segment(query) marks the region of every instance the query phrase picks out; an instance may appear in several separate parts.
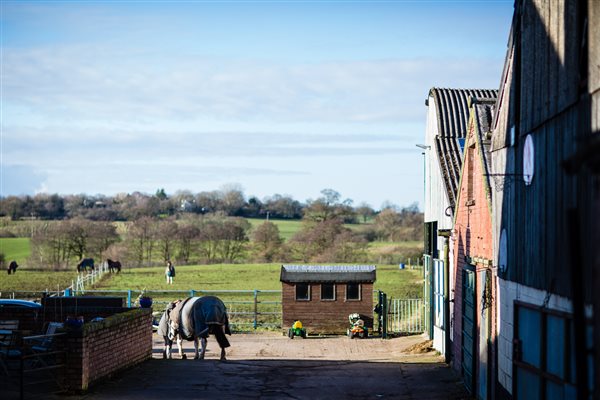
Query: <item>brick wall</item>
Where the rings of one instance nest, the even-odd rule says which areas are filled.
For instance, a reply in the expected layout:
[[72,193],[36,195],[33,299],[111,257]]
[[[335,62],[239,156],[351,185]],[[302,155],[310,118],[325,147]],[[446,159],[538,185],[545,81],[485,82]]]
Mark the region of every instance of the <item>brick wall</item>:
[[285,331],[298,319],[302,322],[308,333],[321,333],[325,334],[334,333],[345,333],[349,326],[348,315],[352,313],[358,313],[364,316],[365,324],[372,329],[373,321],[373,283],[361,283],[361,300],[346,300],[346,284],[336,284],[336,301],[320,301],[320,284],[310,284],[310,301],[295,301],[295,284],[282,282],[282,326]]
[[102,322],[86,323],[80,332],[70,332],[66,340],[67,357],[66,382],[69,391],[73,392],[84,391],[96,382],[110,376],[116,372],[139,363],[152,357],[152,318],[151,309],[134,309],[129,311],[109,317]]
[[[489,197],[491,193],[486,189],[485,172],[479,144],[473,149],[466,145],[465,150],[468,154],[474,152],[472,157],[465,156],[461,184],[459,191],[453,236],[451,243],[454,247],[453,251],[454,261],[454,280],[451,284],[454,290],[453,337],[453,367],[459,372],[462,367],[462,312],[463,298],[462,287],[463,283],[462,278],[463,270],[467,265],[465,256],[489,259],[490,261],[493,257],[492,223]],[[479,331],[479,326],[481,321],[482,287],[477,286],[476,291],[476,322]],[[480,281],[478,276],[489,266],[476,264],[477,274],[476,281]],[[472,195],[469,199],[468,181],[472,175]],[[468,138],[469,146],[476,139],[472,136]],[[479,343],[476,336],[475,348],[479,349]],[[495,313],[492,311],[491,319],[495,320]],[[478,369],[477,364],[474,369],[474,374]],[[472,174],[467,172],[472,168]],[[495,328],[493,326],[492,337]]]

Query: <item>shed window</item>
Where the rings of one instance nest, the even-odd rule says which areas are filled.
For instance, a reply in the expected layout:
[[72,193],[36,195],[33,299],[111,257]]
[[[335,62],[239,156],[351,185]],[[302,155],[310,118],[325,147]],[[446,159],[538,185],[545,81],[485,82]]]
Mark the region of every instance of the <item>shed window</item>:
[[356,283],[348,283],[346,287],[346,300],[360,300],[360,284]]
[[310,300],[310,288],[309,284],[305,283],[298,283],[295,285],[296,295],[295,299],[298,300]]
[[335,300],[335,285],[331,283],[325,283],[321,284],[321,300]]

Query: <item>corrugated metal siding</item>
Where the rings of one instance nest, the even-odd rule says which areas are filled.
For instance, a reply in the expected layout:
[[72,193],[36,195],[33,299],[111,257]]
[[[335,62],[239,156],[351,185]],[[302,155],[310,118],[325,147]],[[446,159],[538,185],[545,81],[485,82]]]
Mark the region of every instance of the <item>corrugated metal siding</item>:
[[455,209],[456,198],[460,177],[460,172],[462,165],[462,151],[458,139],[466,138],[469,113],[469,99],[473,97],[481,99],[496,99],[498,91],[487,89],[460,89],[432,88],[429,93],[429,97],[433,99],[437,113],[438,132],[434,144],[447,196],[451,207]]
[[283,265],[281,269],[280,281],[292,283],[307,282],[334,282],[338,283],[345,282],[374,282],[376,278],[376,267],[371,265],[353,265],[349,266],[329,265]]

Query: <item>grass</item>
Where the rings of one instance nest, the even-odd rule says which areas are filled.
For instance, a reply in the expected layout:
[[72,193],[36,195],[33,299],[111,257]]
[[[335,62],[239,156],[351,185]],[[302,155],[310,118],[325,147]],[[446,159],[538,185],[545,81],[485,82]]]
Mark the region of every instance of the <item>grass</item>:
[[30,254],[30,242],[29,238],[0,238],[0,252],[4,253],[6,262],[9,262],[13,260],[16,260],[18,264],[23,264]]
[[[288,240],[292,238],[295,234],[297,232],[301,229],[302,223],[300,220],[285,220],[271,219],[268,221],[275,224],[278,228],[281,236],[284,240]],[[251,224],[253,229],[257,227],[266,221],[265,219],[247,218],[248,222]]]
[[12,275],[8,275],[5,271],[1,271],[2,275],[0,282],[0,293],[16,291],[44,291],[47,289],[51,291],[63,290],[70,285],[72,280],[76,279],[76,272],[72,271],[46,271],[24,270],[18,269],[16,274]]
[[[188,291],[192,289],[200,291],[239,290],[281,290],[281,284],[279,280],[281,264],[219,264],[215,265],[178,266],[173,285],[166,285],[163,267],[125,269],[119,274],[105,275],[101,281],[95,285],[94,289],[101,290],[131,290],[138,292],[144,289],[155,291],[165,291],[169,290]],[[422,294],[422,275],[420,270],[399,270],[397,265],[378,265],[377,270],[377,280],[373,288],[386,292],[388,297],[401,298],[420,298]],[[76,278],[76,273],[69,271],[38,271],[20,270],[14,275],[7,276],[0,281],[0,291],[41,291],[47,289],[56,290],[58,286],[62,289],[71,284],[71,280]]]

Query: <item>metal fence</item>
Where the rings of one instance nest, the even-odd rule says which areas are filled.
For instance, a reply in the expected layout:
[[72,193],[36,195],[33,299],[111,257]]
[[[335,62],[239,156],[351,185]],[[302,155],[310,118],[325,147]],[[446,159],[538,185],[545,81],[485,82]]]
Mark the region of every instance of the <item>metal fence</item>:
[[[144,290],[144,295],[153,298],[152,306],[156,316],[162,313],[169,302],[189,297],[211,295],[217,296],[225,303],[232,328],[237,331],[246,331],[261,328],[277,329],[281,328],[281,290],[221,290],[215,291],[190,289],[192,290]],[[138,306],[138,298],[142,294],[142,290],[85,290],[85,296],[111,296],[122,297],[127,307],[133,307]],[[73,291],[72,295],[81,295],[78,291]]]
[[422,299],[393,299],[389,301],[388,314],[388,332],[403,334],[408,333],[421,333],[425,331],[424,316],[424,305]]

